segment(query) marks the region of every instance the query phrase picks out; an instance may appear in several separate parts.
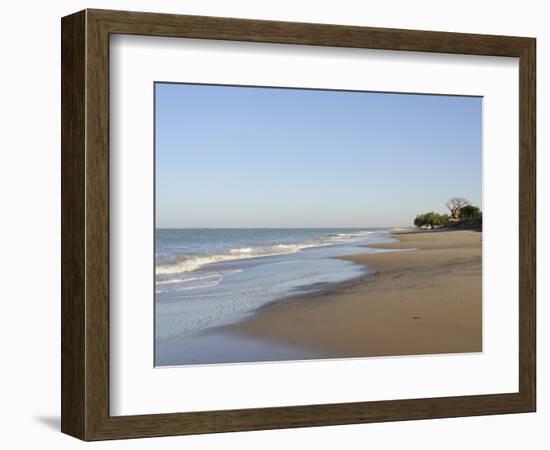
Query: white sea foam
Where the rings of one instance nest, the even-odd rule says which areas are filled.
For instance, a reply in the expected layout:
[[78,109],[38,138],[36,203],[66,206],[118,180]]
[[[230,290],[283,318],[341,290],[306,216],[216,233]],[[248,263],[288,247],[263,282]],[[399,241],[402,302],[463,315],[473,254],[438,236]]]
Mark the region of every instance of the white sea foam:
[[229,251],[231,254],[252,254],[254,251],[254,249],[250,247],[248,247],[244,248],[232,249]]
[[236,260],[262,256],[271,256],[267,254],[257,254],[251,257],[251,253],[234,253],[230,251],[228,253],[224,253],[211,255],[186,257],[188,258],[172,264],[158,265],[156,268],[156,275],[167,275],[191,272],[195,271],[206,265],[210,264]]
[[201,274],[194,272],[188,276],[185,274],[177,274],[177,277],[157,279],[155,282],[155,292],[157,293],[181,291],[216,286],[222,282],[225,276],[232,274],[241,272],[240,269],[221,271]]
[[199,284],[197,285],[180,285],[172,289],[168,289],[160,287],[156,287],[155,292],[158,294],[166,292],[184,291],[188,290],[192,290],[200,288],[215,287],[221,282],[222,278],[217,279],[219,280]]
[[172,284],[186,282],[196,281],[214,278],[219,278],[220,273],[213,273],[207,274],[201,276],[197,276],[177,278],[173,278],[157,280],[156,283],[158,285],[168,284]]
[[[277,244],[269,246],[247,247],[231,249],[217,254],[187,256],[176,262],[157,265],[156,270],[156,275],[163,277],[197,271],[207,265],[211,264],[231,261],[289,254],[298,252],[305,249],[314,248],[351,242],[364,238],[373,233],[370,231],[360,231],[362,232],[339,233],[315,240],[306,242],[287,244]],[[162,282],[166,283],[171,282],[178,282],[165,279],[160,279],[157,283]],[[180,281],[188,281],[189,279]]]

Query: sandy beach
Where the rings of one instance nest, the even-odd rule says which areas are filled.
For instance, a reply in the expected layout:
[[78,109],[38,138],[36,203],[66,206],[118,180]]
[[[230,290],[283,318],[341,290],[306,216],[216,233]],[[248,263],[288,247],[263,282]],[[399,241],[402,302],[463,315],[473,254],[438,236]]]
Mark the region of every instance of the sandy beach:
[[325,290],[271,303],[241,322],[223,327],[223,331],[245,338],[253,338],[339,357],[391,356],[482,351],[482,304],[481,251],[482,233],[475,231],[447,231],[443,232],[406,232],[393,235],[399,242],[376,245],[377,248],[399,250],[393,252],[350,255],[341,258],[368,266],[367,274],[351,281],[329,286]]

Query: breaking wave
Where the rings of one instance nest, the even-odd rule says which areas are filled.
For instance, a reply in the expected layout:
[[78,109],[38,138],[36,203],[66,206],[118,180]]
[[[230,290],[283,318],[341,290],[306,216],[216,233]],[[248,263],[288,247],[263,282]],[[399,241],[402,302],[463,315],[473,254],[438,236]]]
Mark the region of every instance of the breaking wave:
[[[353,233],[339,233],[322,238],[317,240],[291,244],[278,244],[266,246],[235,248],[227,250],[217,254],[201,255],[192,255],[182,256],[176,261],[165,264],[158,264],[156,267],[156,274],[159,278],[156,284],[164,284],[177,283],[179,279],[175,278],[166,279],[162,276],[172,276],[176,274],[182,274],[196,271],[209,264],[271,256],[283,255],[298,252],[306,249],[346,243],[367,237],[372,232],[366,231]],[[187,278],[179,281],[188,281],[191,279]]]

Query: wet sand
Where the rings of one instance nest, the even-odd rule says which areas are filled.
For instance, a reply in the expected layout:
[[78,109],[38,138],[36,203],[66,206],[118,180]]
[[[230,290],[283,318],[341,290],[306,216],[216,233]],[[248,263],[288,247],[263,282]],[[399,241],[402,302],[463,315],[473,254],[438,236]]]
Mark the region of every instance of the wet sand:
[[325,290],[271,303],[241,322],[223,327],[223,331],[245,338],[258,339],[312,352],[341,357],[391,356],[482,351],[482,334],[481,231],[451,231],[447,232],[421,232],[399,233],[395,235],[399,242],[371,246],[377,248],[403,250],[384,253],[368,253],[341,257],[366,266],[368,275],[341,284],[328,286]]

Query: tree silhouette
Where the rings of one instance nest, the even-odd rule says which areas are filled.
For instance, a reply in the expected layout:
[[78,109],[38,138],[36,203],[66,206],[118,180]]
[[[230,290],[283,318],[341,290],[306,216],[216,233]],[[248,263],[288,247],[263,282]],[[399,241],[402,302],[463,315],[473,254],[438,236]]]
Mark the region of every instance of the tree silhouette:
[[450,212],[450,215],[451,219],[455,219],[456,220],[460,218],[460,210],[465,206],[469,204],[469,202],[467,199],[460,197],[453,197],[448,201],[446,205]]
[[471,205],[467,205],[463,207],[462,207],[459,212],[459,217],[462,219],[478,219],[482,217],[482,213],[480,209],[478,207]]

